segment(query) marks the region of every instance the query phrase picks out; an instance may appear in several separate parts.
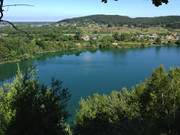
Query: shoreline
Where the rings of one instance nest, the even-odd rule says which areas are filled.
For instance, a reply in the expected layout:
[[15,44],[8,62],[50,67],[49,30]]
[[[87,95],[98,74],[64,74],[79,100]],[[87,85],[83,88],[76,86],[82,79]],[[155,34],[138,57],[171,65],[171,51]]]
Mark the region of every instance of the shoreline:
[[[84,48],[73,48],[62,50],[56,50],[58,51],[53,50],[51,51],[47,51],[39,52],[34,55],[29,55],[29,56],[22,59],[17,59],[5,61],[0,62],[0,65],[11,63],[14,63],[23,61],[35,58],[36,57],[38,57],[42,54],[55,53],[59,53],[65,51],[79,50],[92,49],[97,49],[99,48],[91,47],[88,47]],[[22,55],[21,57],[23,57]]]
[[[94,47],[81,47],[66,49],[61,49],[60,51],[60,49],[56,51],[55,50],[49,51],[45,51],[39,52],[34,55],[31,55],[27,54],[30,56],[20,56],[25,58],[22,58],[11,60],[4,61],[0,62],[0,65],[12,63],[15,63],[27,60],[32,59],[36,57],[38,57],[42,54],[55,53],[59,53],[65,51],[80,50],[78,51],[93,49],[102,49],[104,48],[101,48],[97,46],[92,46]],[[138,43],[140,44],[134,43],[132,43],[132,45],[135,44],[137,45],[133,47],[129,46],[123,47],[125,46],[121,47],[123,46],[113,46],[105,48],[104,49],[114,49],[112,48],[123,49],[127,49],[142,48],[157,47],[177,47],[180,45],[174,44],[170,44],[172,45],[166,44],[160,44],[162,45],[154,44],[144,44]]]

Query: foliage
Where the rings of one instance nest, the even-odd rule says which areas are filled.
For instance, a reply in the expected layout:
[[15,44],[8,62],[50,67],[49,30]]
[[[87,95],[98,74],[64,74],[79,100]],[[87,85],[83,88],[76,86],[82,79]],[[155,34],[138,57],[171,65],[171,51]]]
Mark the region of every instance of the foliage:
[[[107,135],[111,134],[113,135],[117,134],[117,135],[122,133],[123,131],[124,133],[123,128],[127,128],[129,126],[133,126],[130,124],[135,124],[134,122],[126,124],[131,118],[135,117],[139,117],[139,110],[138,105],[136,101],[136,96],[133,97],[127,90],[123,90],[123,92],[113,92],[111,95],[107,96],[103,95],[103,96],[98,95],[98,94],[85,100],[80,101],[80,110],[77,114],[76,118],[76,122],[74,132],[74,134],[81,135],[81,134],[88,135],[94,134],[101,135]],[[135,128],[131,128],[131,131],[127,131],[132,133]],[[132,101],[134,100],[135,102]],[[121,128],[118,127],[120,126]]]
[[119,26],[129,25],[130,26],[146,27],[150,27],[155,26],[155,27],[160,26],[164,27],[164,26],[172,28],[180,28],[179,26],[180,24],[180,16],[171,16],[153,17],[143,17],[131,18],[127,16],[111,15],[90,15],[92,16],[79,17],[70,19],[66,19],[59,22],[61,24],[65,23],[70,24],[78,24],[81,26],[95,23],[96,24],[102,25]]
[[17,76],[15,81],[11,84],[7,86],[4,86],[1,90],[1,96],[4,101],[1,101],[0,104],[3,107],[0,109],[0,113],[4,114],[4,119],[6,120],[3,127],[1,127],[0,132],[1,130],[8,135],[50,135],[48,134],[55,135],[59,135],[63,134],[64,135],[68,134],[68,127],[66,121],[68,117],[68,113],[66,110],[67,103],[69,99],[70,95],[69,94],[68,89],[64,89],[62,86],[62,82],[53,79],[51,85],[52,86],[41,85],[36,79],[32,73],[30,72],[26,74],[23,74],[19,72]]
[[118,41],[122,41],[122,38],[120,34],[119,36],[119,32],[118,34],[117,32],[113,34],[113,38]]
[[77,31],[75,34],[74,38],[76,39],[74,40],[80,40],[82,35],[80,31]]
[[180,45],[180,39],[175,42],[177,45]]
[[[158,7],[159,6],[163,4],[164,2],[166,4],[170,1],[168,0],[152,0],[152,2],[154,5]],[[107,3],[109,1],[107,0],[101,0],[102,2]],[[119,0],[114,0],[117,1]]]
[[[6,124],[5,117],[2,111],[2,104],[0,104],[0,109],[1,107],[0,112],[0,135],[3,135],[6,129]],[[0,94],[0,103],[2,103],[2,97],[1,96],[3,95]]]
[[[14,116],[15,112],[16,111],[11,108],[11,103],[13,99],[14,95],[16,95],[16,91],[13,86],[14,84],[15,86],[18,82],[17,79],[15,80],[14,81],[13,85],[8,84],[4,84],[3,88],[0,88],[0,117],[1,115],[0,120],[0,124],[1,122],[0,129],[0,135],[4,135],[7,130],[8,125],[9,125],[11,120]],[[10,91],[9,93],[9,89],[11,89]]]
[[159,37],[157,39],[156,37],[155,44],[161,44],[161,40]]
[[[171,44],[171,45],[175,44],[176,40],[180,34],[180,33],[175,31],[178,29],[169,29],[162,27],[154,27],[146,28],[126,26],[118,27],[120,26],[112,27],[105,26],[109,23],[113,24],[113,17],[116,21],[120,20],[113,16],[105,16],[101,15],[99,16],[93,16],[88,18],[93,18],[97,21],[101,21],[105,23],[105,25],[95,25],[91,24],[83,26],[82,25],[78,26],[70,25],[66,24],[62,25],[58,23],[56,24],[51,24],[44,26],[43,24],[35,23],[23,23],[21,24],[17,23],[17,27],[23,31],[26,31],[30,36],[28,37],[24,34],[14,30],[9,27],[2,27],[0,34],[0,63],[14,61],[22,60],[35,57],[39,54],[44,53],[61,51],[59,52],[74,50],[85,49],[90,48],[94,49],[103,48],[121,48],[140,47],[139,43],[145,46],[149,46],[154,43],[159,45],[159,43],[153,38],[153,34],[157,34],[163,44]],[[171,23],[178,21],[178,17],[171,17],[175,19],[172,19],[169,17],[164,17],[163,22],[171,20]],[[166,36],[173,37],[175,34],[177,38],[174,40],[172,40],[168,43]],[[122,24],[126,23],[130,19],[125,19]],[[122,21],[124,19],[119,19]],[[161,22],[161,19],[158,20]],[[82,17],[82,21],[84,20]],[[143,20],[146,21],[146,19]]]
[[96,94],[86,99],[82,99],[80,103],[79,111],[77,113],[75,122],[74,133],[76,135],[90,135],[94,134],[99,135],[133,135],[131,134],[140,135],[158,135],[162,134],[171,135],[179,135],[179,130],[178,126],[180,121],[180,110],[179,112],[180,104],[180,69],[173,69],[168,72],[165,71],[163,67],[159,67],[161,68],[156,69],[150,78],[148,78],[145,82],[138,85],[134,88],[130,89],[124,89],[121,91],[112,92],[110,95],[102,95]]

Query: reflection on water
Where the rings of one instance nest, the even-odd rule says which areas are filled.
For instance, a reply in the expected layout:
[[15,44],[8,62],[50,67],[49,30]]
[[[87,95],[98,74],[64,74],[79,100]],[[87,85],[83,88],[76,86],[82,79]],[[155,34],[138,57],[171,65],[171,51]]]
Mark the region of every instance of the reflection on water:
[[[19,65],[21,70],[24,71],[25,71],[29,68],[32,67],[36,67],[36,64],[39,62],[41,62],[41,65],[44,61],[46,63],[47,60],[49,60],[53,59],[57,57],[59,58],[63,56],[64,55],[70,56],[69,55],[79,56],[82,52],[86,52],[87,50],[73,50],[75,51],[71,50],[73,51],[64,51],[59,53],[55,52],[57,53],[52,53],[42,54],[38,56],[34,59],[32,59],[20,62],[15,62],[4,64],[0,64],[0,81],[3,82],[1,81],[6,81],[14,77],[17,71],[17,65]],[[98,50],[88,50],[89,53],[90,52],[94,53]]]
[[0,68],[0,81],[5,81],[10,79],[14,77],[17,71],[17,69],[19,64],[20,68],[22,71],[23,72],[29,68],[32,67],[33,63],[33,61],[29,60],[27,61],[16,63],[10,63],[4,64],[2,65],[1,63]]

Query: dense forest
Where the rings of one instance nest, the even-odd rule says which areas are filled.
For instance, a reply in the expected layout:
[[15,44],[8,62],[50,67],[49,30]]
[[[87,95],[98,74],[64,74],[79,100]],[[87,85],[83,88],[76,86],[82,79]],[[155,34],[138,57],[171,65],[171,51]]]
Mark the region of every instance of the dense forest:
[[180,16],[171,16],[153,17],[145,17],[131,18],[127,16],[111,15],[91,15],[93,16],[77,17],[79,18],[66,19],[58,22],[61,24],[65,23],[72,24],[78,24],[80,25],[92,23],[103,25],[103,24],[111,26],[118,26],[129,25],[143,27],[161,26],[166,27],[180,28]]
[[102,95],[96,94],[80,101],[79,108],[77,108],[76,118],[71,126],[67,123],[68,114],[66,107],[70,97],[68,89],[62,87],[62,82],[53,79],[50,86],[40,84],[32,69],[26,72],[28,73],[22,74],[19,69],[15,80],[10,84],[5,84],[0,89],[0,134],[3,135],[67,135],[140,135],[179,135],[180,133],[179,127],[180,121],[180,68],[175,68],[167,71],[161,66],[153,72],[151,76],[143,82],[130,89],[125,88],[119,91],[114,91],[109,95]]

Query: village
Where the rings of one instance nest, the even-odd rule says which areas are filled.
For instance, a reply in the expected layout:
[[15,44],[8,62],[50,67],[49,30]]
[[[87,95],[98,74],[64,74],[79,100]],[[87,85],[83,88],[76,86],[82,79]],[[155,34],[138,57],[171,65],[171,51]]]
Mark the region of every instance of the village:
[[84,34],[80,35],[80,39],[84,41],[90,41],[94,40],[95,41],[99,39],[107,38],[111,39],[111,37],[117,41],[142,41],[146,42],[146,41],[151,43],[155,43],[156,42],[164,44],[173,43],[179,43],[180,41],[180,34],[176,33],[159,34],[155,33],[151,34],[144,34],[138,33],[134,34],[120,33],[116,33],[112,34]]

